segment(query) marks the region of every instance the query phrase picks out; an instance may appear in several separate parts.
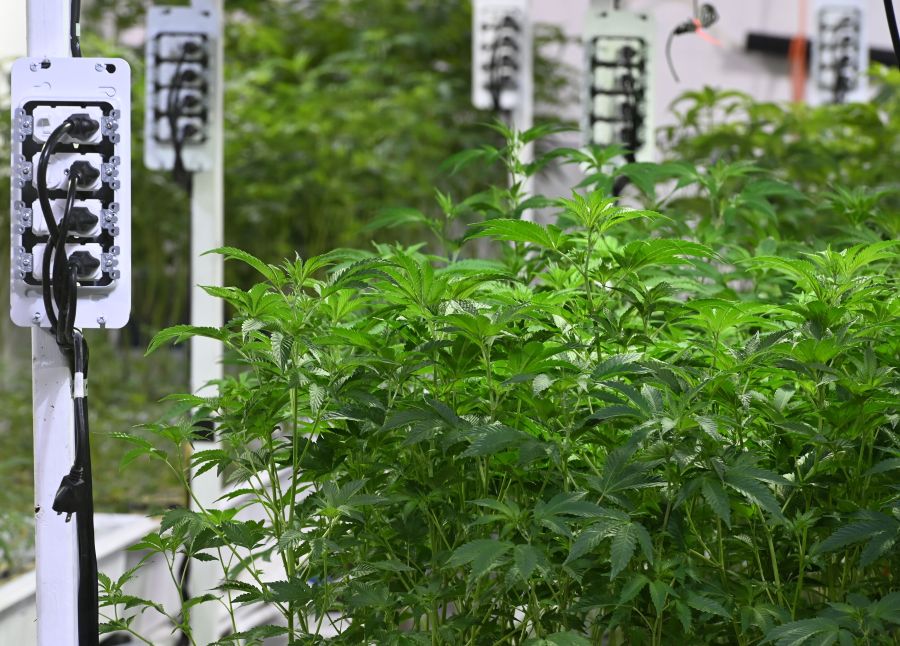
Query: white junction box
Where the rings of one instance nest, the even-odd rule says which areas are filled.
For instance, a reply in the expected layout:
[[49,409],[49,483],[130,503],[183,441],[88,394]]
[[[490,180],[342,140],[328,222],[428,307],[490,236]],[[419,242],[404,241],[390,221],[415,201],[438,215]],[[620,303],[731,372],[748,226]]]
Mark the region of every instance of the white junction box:
[[810,31],[812,35],[809,82],[809,102],[814,105],[868,101],[867,73],[869,62],[868,34],[866,24],[866,3],[862,0],[816,0],[811,13],[812,22]]
[[146,63],[146,87],[144,163],[150,170],[173,170],[176,166],[176,159],[180,157],[182,169],[189,172],[209,171],[212,167],[213,159],[212,142],[209,131],[215,106],[212,100],[215,75],[212,69],[218,31],[217,18],[209,8],[188,6],[150,7],[147,18]]
[[[126,60],[99,58],[22,58],[14,62],[11,74],[12,110],[11,275],[11,319],[17,326],[51,326],[43,301],[42,260],[50,235],[46,218],[59,223],[65,210],[71,171],[80,178],[75,188],[64,250],[69,261],[77,260],[78,272],[76,328],[121,328],[127,323],[131,309],[131,134],[130,111],[131,72]],[[83,119],[97,127],[85,133],[60,136],[50,152],[46,175],[48,214],[44,215],[38,187],[39,159],[53,132],[72,117]]]
[[586,79],[584,85],[584,104],[582,129],[586,143],[603,146],[620,144],[633,153],[637,161],[653,161],[655,153],[653,105],[654,101],[654,43],[655,29],[652,17],[645,14],[592,7],[589,13],[585,36]]
[[515,110],[525,98],[522,94],[530,89],[533,61],[533,28],[530,16],[530,0],[475,0],[473,10],[472,102],[477,109]]

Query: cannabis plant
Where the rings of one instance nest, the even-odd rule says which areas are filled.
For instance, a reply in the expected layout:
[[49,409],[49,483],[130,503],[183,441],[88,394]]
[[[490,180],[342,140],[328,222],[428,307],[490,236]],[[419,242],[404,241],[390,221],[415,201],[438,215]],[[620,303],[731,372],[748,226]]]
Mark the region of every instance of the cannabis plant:
[[[172,610],[128,596],[123,588],[133,573],[102,583],[110,620],[104,630],[133,630],[128,607],[143,606],[166,613],[191,644],[190,613],[197,604],[221,604],[231,621],[218,643],[258,643],[275,636],[294,644],[350,644],[893,644],[900,638],[900,500],[898,496],[898,250],[894,241],[872,237],[880,212],[857,207],[854,216],[823,228],[835,236],[816,241],[779,234],[783,209],[798,221],[876,201],[877,192],[835,188],[828,198],[803,194],[799,183],[746,160],[621,165],[617,150],[556,150],[528,165],[517,162],[519,149],[549,130],[507,134],[508,146],[467,152],[449,164],[500,163],[519,181],[553,159],[580,166],[588,178],[570,197],[553,201],[524,195],[521,181],[458,201],[439,193],[435,215],[407,210],[385,213],[379,224],[428,229],[440,240],[436,247],[383,245],[270,264],[230,246],[215,252],[253,268],[260,282],[249,288],[206,288],[233,312],[222,329],[179,326],[159,332],[149,350],[200,335],[224,343],[236,372],[219,383],[218,397],[173,396],[184,415],[122,436],[134,446],[125,459],[155,459],[188,483],[186,473],[215,470],[235,487],[216,507],[171,510],[138,547],[166,557],[176,583],[182,558],[220,564],[223,585]],[[276,608],[280,622],[241,631],[235,613],[257,603]],[[214,421],[221,446],[183,456]],[[538,207],[554,213],[555,225],[521,220],[522,212]],[[634,183],[624,201],[609,195],[614,178],[624,174]],[[473,243],[491,254],[466,259]]]

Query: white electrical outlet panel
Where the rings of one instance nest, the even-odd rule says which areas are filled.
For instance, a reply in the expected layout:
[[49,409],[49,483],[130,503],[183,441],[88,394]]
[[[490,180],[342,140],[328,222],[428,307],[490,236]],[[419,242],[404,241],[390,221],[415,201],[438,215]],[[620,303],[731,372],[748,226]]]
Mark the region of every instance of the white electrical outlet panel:
[[866,23],[866,3],[862,0],[816,0],[811,15],[812,24],[810,31],[812,35],[809,82],[809,103],[815,105],[864,101],[868,100],[867,70],[869,63],[868,38]]
[[523,93],[530,90],[533,61],[533,29],[530,14],[530,0],[474,0],[473,12],[472,102],[477,109],[514,111],[524,99]]
[[586,143],[604,146],[617,144],[622,145],[634,154],[637,161],[653,161],[655,154],[654,123],[654,45],[655,29],[653,19],[648,14],[592,8],[589,13],[585,34],[586,81],[584,85],[584,106],[582,128]]
[[59,224],[65,210],[70,169],[76,164],[90,172],[75,191],[65,249],[68,259],[76,255],[86,269],[78,277],[76,328],[121,328],[129,321],[131,300],[131,121],[131,73],[127,62],[121,59],[91,58],[22,58],[14,62],[11,74],[12,109],[11,284],[11,319],[17,326],[51,326],[44,306],[41,263],[50,235],[38,194],[38,160],[53,131],[73,115],[83,115],[97,124],[97,130],[80,138],[64,135],[52,150],[46,174],[51,217]]
[[193,172],[211,170],[213,162],[212,143],[209,130],[215,108],[212,98],[215,75],[211,67],[218,36],[218,18],[208,9],[186,6],[150,7],[147,19],[146,62],[146,87],[144,163],[150,170],[173,170],[176,165],[176,157],[180,157],[183,170]]

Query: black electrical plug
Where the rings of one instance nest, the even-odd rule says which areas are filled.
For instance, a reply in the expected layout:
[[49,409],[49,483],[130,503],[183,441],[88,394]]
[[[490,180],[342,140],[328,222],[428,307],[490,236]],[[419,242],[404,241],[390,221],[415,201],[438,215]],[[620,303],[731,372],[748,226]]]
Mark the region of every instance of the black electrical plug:
[[618,51],[619,56],[620,64],[628,66],[636,55],[637,51],[630,46],[626,45]]
[[89,492],[87,483],[84,478],[83,468],[73,466],[69,473],[63,477],[51,508],[59,514],[66,513],[66,523],[71,519],[72,515],[86,508]]
[[700,7],[699,14],[696,18],[689,19],[680,24],[673,30],[675,35],[680,35],[686,33],[691,33],[695,32],[700,28],[708,28],[718,20],[719,15],[716,9],[711,4],[705,3]]
[[68,116],[67,122],[71,124],[67,134],[73,140],[80,142],[84,142],[90,139],[99,130],[100,126],[99,122],[85,113],[79,113]]
[[100,175],[100,170],[88,161],[80,160],[72,163],[69,169],[69,177],[75,177],[77,186],[84,188],[93,185]]
[[498,43],[498,47],[506,47],[518,52],[520,48],[519,44],[517,40],[509,36],[505,36],[500,39]]
[[516,21],[512,16],[507,15],[503,19],[500,24],[500,29],[510,29],[516,32],[521,31],[521,27],[518,21]]
[[93,230],[97,225],[99,221],[98,216],[93,213],[86,207],[81,206],[70,209],[68,216],[69,226],[69,231],[78,234],[86,234]]
[[200,97],[193,93],[188,93],[183,96],[180,102],[180,108],[183,110],[191,110],[197,108],[202,104]]
[[200,76],[196,70],[192,69],[186,69],[181,71],[177,80],[184,83],[193,83],[197,82],[200,78]]
[[181,133],[183,141],[189,140],[200,132],[196,125],[189,123],[182,127]]
[[200,45],[195,41],[188,41],[183,44],[182,50],[185,56],[192,56],[200,53],[201,49]]
[[90,253],[86,251],[75,251],[68,257],[68,265],[75,270],[77,278],[81,279],[90,278],[100,266],[100,260],[96,258]]

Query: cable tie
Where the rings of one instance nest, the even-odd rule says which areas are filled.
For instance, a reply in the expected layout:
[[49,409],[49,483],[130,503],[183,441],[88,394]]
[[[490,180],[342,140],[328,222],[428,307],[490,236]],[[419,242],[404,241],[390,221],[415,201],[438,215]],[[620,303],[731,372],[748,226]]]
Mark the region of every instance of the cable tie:
[[74,399],[86,397],[86,382],[83,372],[75,372],[73,376],[73,397]]

